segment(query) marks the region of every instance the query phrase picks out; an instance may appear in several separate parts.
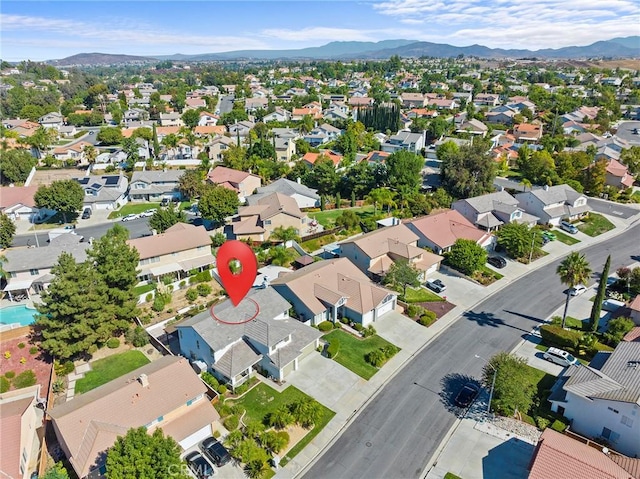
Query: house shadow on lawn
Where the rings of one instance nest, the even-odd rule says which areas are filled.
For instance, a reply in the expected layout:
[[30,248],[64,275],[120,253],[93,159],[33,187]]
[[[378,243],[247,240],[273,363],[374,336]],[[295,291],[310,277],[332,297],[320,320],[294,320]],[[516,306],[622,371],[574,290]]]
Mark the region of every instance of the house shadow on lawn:
[[464,374],[456,373],[452,373],[444,376],[441,380],[440,400],[446,409],[453,414],[463,416],[466,410],[456,406],[454,401],[456,396],[465,384],[470,382],[476,384],[479,388],[481,385],[477,378]]
[[489,450],[487,455],[482,458],[482,467],[483,477],[495,479],[526,479],[530,473],[527,469],[532,457],[535,447],[534,446],[516,438],[512,438]]

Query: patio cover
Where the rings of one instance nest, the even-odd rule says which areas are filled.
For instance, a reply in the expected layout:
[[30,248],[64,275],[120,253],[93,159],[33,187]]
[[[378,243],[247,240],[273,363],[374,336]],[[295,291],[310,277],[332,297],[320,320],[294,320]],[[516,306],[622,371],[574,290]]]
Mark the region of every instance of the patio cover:
[[30,279],[28,280],[24,280],[11,282],[9,283],[5,286],[4,291],[26,290],[30,289],[31,286],[33,282],[34,281]]
[[159,276],[170,273],[179,271],[183,270],[179,263],[171,263],[169,264],[163,265],[153,268],[149,268],[152,275],[155,276]]
[[215,258],[211,253],[209,255],[191,259],[185,260],[178,263],[184,271],[188,271],[192,269],[210,265],[215,264]]

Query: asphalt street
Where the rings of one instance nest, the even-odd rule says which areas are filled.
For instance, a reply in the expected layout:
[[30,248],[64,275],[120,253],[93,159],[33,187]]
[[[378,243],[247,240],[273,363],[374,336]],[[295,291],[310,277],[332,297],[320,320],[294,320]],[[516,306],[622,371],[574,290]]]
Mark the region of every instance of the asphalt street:
[[220,115],[227,113],[231,111],[233,107],[235,98],[234,95],[222,95],[220,98],[219,105]]
[[[564,302],[563,287],[555,273],[561,258],[523,277],[481,302],[458,318],[452,325],[420,352],[365,406],[351,424],[330,447],[326,449],[304,476],[309,479],[390,478],[419,478],[426,472],[426,467],[460,412],[452,404],[453,398],[463,383],[471,377],[479,379],[484,363],[473,355],[488,358],[500,351],[510,351],[520,342],[525,334],[554,312]],[[632,255],[639,255],[640,224],[620,235],[582,250],[595,272],[601,269],[608,254],[612,256],[611,270],[629,264]]]

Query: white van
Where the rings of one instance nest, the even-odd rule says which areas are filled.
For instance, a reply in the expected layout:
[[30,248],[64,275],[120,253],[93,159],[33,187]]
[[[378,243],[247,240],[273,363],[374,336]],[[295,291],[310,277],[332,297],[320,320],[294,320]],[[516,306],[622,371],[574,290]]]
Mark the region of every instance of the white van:
[[578,360],[568,352],[558,348],[550,347],[543,355],[544,359],[564,367],[574,364],[578,364]]

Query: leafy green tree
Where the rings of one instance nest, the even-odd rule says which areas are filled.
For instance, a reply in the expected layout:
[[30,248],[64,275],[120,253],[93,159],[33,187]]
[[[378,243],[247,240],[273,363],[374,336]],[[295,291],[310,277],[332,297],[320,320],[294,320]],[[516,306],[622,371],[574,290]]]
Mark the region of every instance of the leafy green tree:
[[442,157],[441,175],[442,185],[448,193],[457,198],[467,198],[481,195],[493,191],[493,181],[496,175],[497,166],[489,152],[489,147],[485,141],[476,140],[470,145],[465,145],[456,150],[452,148],[448,151],[438,152],[438,158]]
[[534,243],[534,230],[524,223],[514,223],[505,224],[497,233],[497,241],[499,245],[503,247],[509,256],[515,259],[524,257],[529,254]]
[[403,287],[403,297],[406,297],[406,287],[409,286],[416,287],[420,285],[420,271],[415,266],[405,259],[398,259],[392,264],[386,274],[384,279],[386,283],[394,285],[396,287]]
[[255,439],[251,438],[245,438],[239,442],[237,446],[231,449],[230,453],[233,457],[246,464],[250,463],[252,461],[261,461],[266,462],[268,458],[266,451],[259,446]]
[[269,466],[265,460],[259,459],[253,459],[248,462],[245,466],[244,471],[250,479],[259,479],[265,476],[266,472],[271,470]]
[[214,221],[218,224],[224,223],[225,218],[232,215],[237,211],[239,204],[238,196],[234,191],[220,186],[206,186],[202,191],[198,206],[200,212],[203,218]]
[[555,163],[549,152],[545,150],[536,151],[532,153],[528,152],[523,153],[524,147],[519,152],[517,162],[518,167],[524,178],[527,178],[532,184],[541,185],[550,185],[558,181],[558,176],[555,171]]
[[139,254],[137,250],[126,243],[129,233],[127,229],[121,225],[117,224],[107,231],[105,235],[93,242],[92,246],[88,251],[89,260],[107,286],[107,295],[109,299],[109,305],[114,308],[112,320],[104,329],[109,329],[111,335],[128,329],[137,312],[137,296],[134,291],[134,287],[138,283],[137,270],[139,259]]
[[278,429],[283,429],[290,425],[295,421],[287,406],[282,406],[277,409],[269,414],[269,425]]
[[272,452],[276,454],[278,453],[286,447],[289,441],[288,441],[286,436],[282,434],[272,430],[261,433],[259,439],[261,444],[267,449]]
[[51,271],[54,277],[48,289],[42,292],[41,301],[36,307],[38,312],[35,323],[39,329],[42,339],[40,347],[56,359],[65,360],[85,353],[93,346],[104,342],[113,334],[110,325],[113,314],[108,300],[107,287],[95,268],[87,262],[79,263],[68,253],[62,253]]
[[102,127],[97,135],[97,139],[101,144],[105,146],[114,145],[121,143],[123,139],[122,133],[120,128],[116,127]]
[[582,182],[585,191],[592,195],[596,196],[603,192],[606,184],[606,174],[607,160],[602,159],[593,163],[587,168],[584,169],[582,173]]
[[57,462],[46,470],[45,474],[41,479],[69,479],[69,475],[62,462]]
[[608,344],[615,347],[622,339],[635,325],[635,324],[630,318],[626,317],[618,317],[609,321],[607,327],[607,331],[604,336]]
[[392,200],[392,193],[386,188],[375,188],[368,193],[365,198],[365,202],[374,206],[374,216],[376,216],[378,207],[386,204],[390,204]]
[[488,255],[486,250],[472,240],[464,239],[457,239],[451,249],[446,255],[447,261],[451,266],[467,275],[471,275],[485,265]]
[[385,162],[387,167],[391,188],[397,191],[404,186],[408,187],[411,190],[416,190],[420,187],[422,179],[421,175],[421,171],[424,165],[424,159],[409,151],[401,150],[390,155]]
[[310,172],[305,177],[306,185],[317,190],[319,195],[333,196],[335,193],[340,179],[340,175],[336,171],[332,160],[324,155],[320,155],[314,164]]
[[8,248],[11,244],[16,231],[16,227],[13,221],[4,213],[0,213],[0,248]]
[[180,222],[186,222],[187,220],[185,214],[176,208],[158,208],[149,220],[149,226],[153,229],[160,233],[162,233],[172,226]]
[[31,136],[27,138],[27,143],[41,152],[45,152],[49,147],[49,146],[55,142],[57,137],[55,129],[51,129],[40,126]]
[[587,282],[592,271],[588,262],[583,254],[576,252],[572,252],[559,264],[556,271],[562,283],[568,286],[566,293],[566,299],[562,319],[562,328],[565,328],[565,323],[572,289],[579,284]]
[[516,410],[524,413],[528,412],[533,403],[535,388],[527,378],[526,359],[504,352],[500,352],[491,358],[488,365],[484,366],[482,381],[486,387],[490,388],[495,374],[494,393],[492,403],[494,410],[501,414],[509,417],[513,415]]
[[67,223],[67,215],[75,213],[82,208],[85,194],[83,189],[77,181],[73,180],[62,180],[52,182],[50,186],[44,185],[40,186],[34,195],[34,199],[35,203],[38,208],[44,208],[56,211],[63,215],[63,221]]
[[161,428],[155,429],[153,433],[149,435],[145,426],[127,431],[126,435],[118,437],[114,445],[107,451],[106,464],[106,478],[111,479],[127,479],[131,478],[146,479],[187,479],[191,476],[186,472],[185,465],[180,458],[181,448],[171,436],[165,436]]
[[628,167],[629,171],[634,175],[640,174],[640,146],[632,146],[631,148],[625,149],[621,151],[620,158],[621,162]]
[[590,321],[591,331],[597,332],[598,329],[602,304],[606,296],[607,280],[611,262],[611,255],[608,255],[601,276],[591,310]]
[[284,243],[285,242],[293,240],[299,240],[300,238],[297,231],[293,226],[289,227],[278,226],[271,232],[270,238]]
[[293,252],[283,246],[277,246],[269,249],[269,258],[270,264],[280,266],[284,266],[290,263],[294,258]]
[[203,179],[203,172],[199,170],[186,170],[179,179],[178,188],[183,196],[190,199],[198,197],[204,186]]
[[195,109],[189,109],[184,112],[181,117],[182,120],[188,128],[193,128],[198,125],[199,119],[199,111]]
[[337,227],[340,227],[348,231],[353,230],[359,225],[360,220],[357,214],[350,210],[345,210],[336,218],[335,223]]
[[0,178],[3,184],[14,183],[24,183],[28,177],[32,169],[37,163],[37,161],[27,150],[19,149],[4,150],[4,149],[0,151]]

